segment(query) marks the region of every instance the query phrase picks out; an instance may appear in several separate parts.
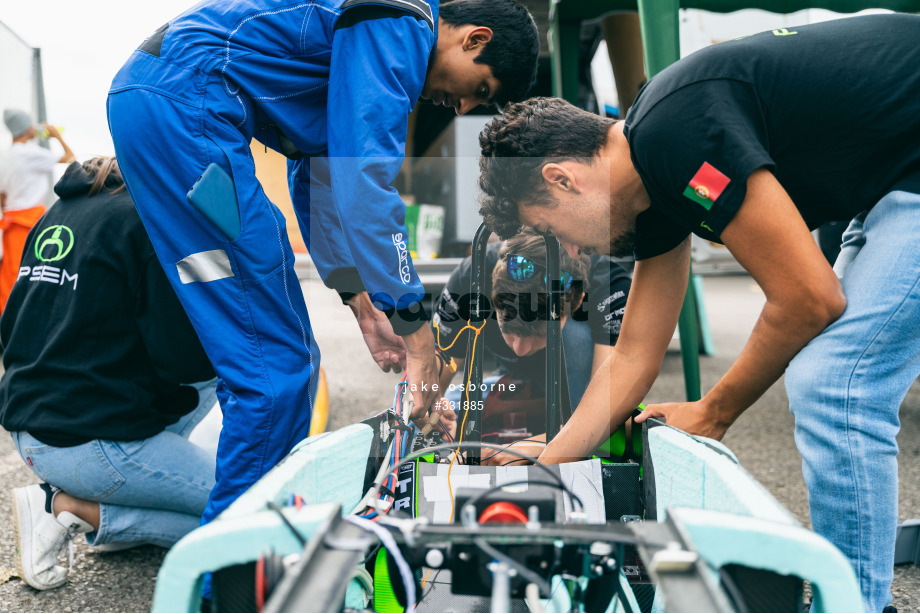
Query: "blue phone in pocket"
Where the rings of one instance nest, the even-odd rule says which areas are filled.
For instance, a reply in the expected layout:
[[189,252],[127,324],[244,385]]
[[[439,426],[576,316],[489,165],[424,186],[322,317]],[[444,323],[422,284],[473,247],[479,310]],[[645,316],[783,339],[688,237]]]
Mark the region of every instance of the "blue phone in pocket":
[[235,188],[232,178],[217,163],[211,163],[197,180],[187,194],[187,200],[210,221],[231,241],[238,237],[241,229],[239,209]]

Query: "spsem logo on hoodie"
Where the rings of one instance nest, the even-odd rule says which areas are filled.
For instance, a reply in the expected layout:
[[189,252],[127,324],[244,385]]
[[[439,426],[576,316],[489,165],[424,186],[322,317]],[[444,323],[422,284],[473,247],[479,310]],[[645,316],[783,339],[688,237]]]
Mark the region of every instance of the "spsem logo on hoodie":
[[[73,233],[69,227],[62,225],[56,225],[44,229],[35,240],[34,254],[39,261],[45,263],[63,260],[71,251],[75,243]],[[61,286],[72,284],[72,289],[76,290],[78,279],[78,274],[71,275],[66,269],[45,264],[40,264],[36,266],[20,266],[17,278],[27,277],[29,281],[49,283]]]
[[73,233],[69,227],[62,225],[56,225],[45,229],[37,238],[35,242],[35,255],[38,260],[45,262],[50,262],[60,260],[69,254],[74,244],[74,240]]
[[392,234],[391,237],[394,245],[397,251],[399,262],[399,272],[401,280],[406,284],[410,283],[411,279],[411,274],[408,262],[408,252],[406,242],[404,241],[402,233]]

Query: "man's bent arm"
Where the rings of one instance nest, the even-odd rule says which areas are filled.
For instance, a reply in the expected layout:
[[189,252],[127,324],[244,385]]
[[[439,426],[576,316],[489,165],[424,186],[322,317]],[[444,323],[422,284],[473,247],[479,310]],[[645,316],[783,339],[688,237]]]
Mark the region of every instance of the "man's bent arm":
[[676,326],[684,295],[674,288],[686,288],[689,277],[690,241],[689,236],[681,245],[662,255],[638,262],[625,311],[622,330],[609,358],[594,374],[578,407],[569,421],[549,444],[539,458],[541,462],[556,463],[582,459],[588,455],[610,436],[611,432],[626,420],[635,407],[642,401],[658,374],[663,358]]
[[712,415],[729,424],[758,399],[781,375],[790,361],[803,347],[843,313],[846,303],[839,281],[814,240],[804,221],[784,189],[769,171],[762,169],[749,176],[746,200],[722,234],[724,243],[742,266],[753,276],[765,293],[767,302],[742,353],[729,370],[703,400]]
[[374,307],[366,291],[354,294],[344,302],[351,310],[356,319],[363,338],[374,360],[384,372],[388,372],[392,369],[399,373],[406,365],[406,347],[404,342],[394,333],[387,317]]
[[612,355],[615,346],[600,344],[594,344],[591,372],[592,377],[607,361]]
[[[409,114],[422,89],[434,36],[428,25],[408,14],[397,17],[358,20],[336,30],[333,38],[327,108],[327,135],[330,184],[342,233],[360,278],[373,303],[388,316],[395,334],[406,336],[426,326],[428,318],[421,308],[424,290],[408,254],[405,221],[405,205],[392,185],[403,163]],[[435,364],[433,355],[426,362]]]
[[58,140],[64,151],[63,155],[59,158],[58,163],[69,163],[75,161],[76,157],[74,153],[63,139],[58,129],[54,126],[44,122],[44,126],[48,132],[49,136]]

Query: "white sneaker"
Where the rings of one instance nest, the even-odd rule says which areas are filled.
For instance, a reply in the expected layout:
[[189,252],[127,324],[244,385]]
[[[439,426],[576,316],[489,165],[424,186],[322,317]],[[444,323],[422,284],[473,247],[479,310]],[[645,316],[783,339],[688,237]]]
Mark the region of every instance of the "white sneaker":
[[55,588],[65,583],[69,571],[58,564],[58,558],[65,545],[70,545],[70,554],[72,560],[72,539],[75,534],[93,531],[93,527],[69,512],[63,512],[55,519],[51,509],[51,489],[47,484],[35,485],[14,489],[12,500],[13,515],[15,520],[17,559],[17,569],[21,578],[34,589],[43,590]]

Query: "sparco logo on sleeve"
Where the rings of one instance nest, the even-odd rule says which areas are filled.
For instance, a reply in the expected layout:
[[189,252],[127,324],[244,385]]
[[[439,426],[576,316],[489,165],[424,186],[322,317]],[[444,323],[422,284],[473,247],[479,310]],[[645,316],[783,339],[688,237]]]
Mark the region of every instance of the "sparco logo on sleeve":
[[402,233],[392,234],[391,237],[394,245],[397,251],[399,262],[399,272],[402,282],[408,284],[411,280],[411,274],[408,262],[408,252],[406,242],[404,241]]

